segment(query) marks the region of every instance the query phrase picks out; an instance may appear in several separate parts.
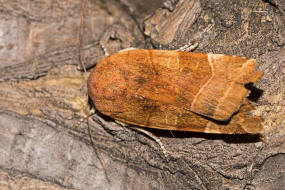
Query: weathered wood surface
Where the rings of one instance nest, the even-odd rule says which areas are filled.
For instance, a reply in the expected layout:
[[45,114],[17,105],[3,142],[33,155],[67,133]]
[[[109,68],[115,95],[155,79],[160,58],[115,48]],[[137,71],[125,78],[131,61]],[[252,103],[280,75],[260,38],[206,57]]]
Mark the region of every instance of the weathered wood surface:
[[[150,0],[146,1],[112,0],[105,1],[95,0],[87,1],[83,19],[80,44],[78,38],[82,1],[20,1],[0,0],[0,7],[0,81],[0,189],[33,188],[45,187],[49,189],[260,189],[280,189],[284,188],[285,118],[285,73],[285,37],[284,33],[285,19],[284,15],[285,5],[281,0],[263,1],[254,0],[246,1],[225,1],[185,0],[175,1]],[[169,161],[166,161],[160,148],[153,140],[142,134],[125,127],[121,127],[112,120],[99,114],[94,115],[91,120],[92,132],[106,163],[110,183],[106,179],[105,173],[90,142],[87,131],[86,110],[89,110],[86,83],[89,74],[78,70],[80,53],[84,63],[90,68],[107,53],[111,54],[128,47],[176,49],[194,41],[199,43],[199,47],[194,51],[228,54],[256,58],[259,66],[264,75],[255,86],[251,87],[254,91],[249,97],[253,102],[256,109],[253,114],[264,117],[265,132],[262,141],[252,136],[232,136],[150,130],[155,135],[161,139],[169,154]]]

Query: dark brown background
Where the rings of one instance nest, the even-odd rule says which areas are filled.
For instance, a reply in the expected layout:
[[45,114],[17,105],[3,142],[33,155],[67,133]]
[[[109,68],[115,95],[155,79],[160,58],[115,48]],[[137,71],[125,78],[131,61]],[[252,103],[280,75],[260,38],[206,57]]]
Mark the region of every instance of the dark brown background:
[[[205,0],[105,0],[87,0],[83,10],[84,1],[26,0],[0,0],[0,189],[42,188],[51,189],[228,189],[284,189],[285,183],[285,51],[285,0],[270,0],[266,1],[256,0],[241,1]],[[264,72],[264,77],[255,85],[256,89],[252,96],[256,109],[254,113],[264,117],[265,134],[260,142],[257,137],[202,134],[149,130],[160,139],[169,153],[170,160],[166,161],[160,148],[156,142],[143,134],[125,127],[121,127],[110,119],[94,114],[92,124],[93,134],[106,163],[109,182],[88,137],[86,113],[88,109],[86,82],[89,73],[83,73],[80,64],[80,57],[88,69],[107,53],[111,54],[128,47],[147,48],[175,49],[193,42],[199,42],[199,47],[194,51],[229,54],[256,58],[260,65],[258,69]],[[79,41],[80,15],[83,11],[82,29]]]

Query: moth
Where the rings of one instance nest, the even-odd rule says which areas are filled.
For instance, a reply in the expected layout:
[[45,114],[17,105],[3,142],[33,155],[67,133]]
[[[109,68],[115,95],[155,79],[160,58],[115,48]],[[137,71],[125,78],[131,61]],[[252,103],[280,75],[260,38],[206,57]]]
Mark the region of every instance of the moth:
[[250,115],[250,112],[253,108],[246,98],[250,92],[243,85],[255,82],[262,76],[262,72],[255,70],[257,65],[254,59],[220,54],[211,54],[173,51],[169,50],[154,50],[137,49],[121,52],[105,57],[98,62],[95,68],[90,75],[88,81],[88,93],[98,111],[117,120],[130,124],[138,126],[170,130],[226,134],[255,134],[263,132],[262,117]]

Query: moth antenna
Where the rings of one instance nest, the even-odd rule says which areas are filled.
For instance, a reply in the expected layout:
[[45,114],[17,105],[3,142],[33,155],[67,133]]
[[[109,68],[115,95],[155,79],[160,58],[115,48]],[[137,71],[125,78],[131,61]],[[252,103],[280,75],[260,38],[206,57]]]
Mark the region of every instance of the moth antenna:
[[109,182],[111,182],[108,174],[106,165],[102,155],[97,145],[97,144],[92,135],[92,131],[90,126],[89,119],[92,115],[90,114],[87,115],[87,120],[88,130],[89,136],[92,143],[93,147],[94,148],[97,155],[103,167],[106,178],[109,184],[111,185],[111,183]]
[[89,120],[90,116],[91,117],[96,113],[91,110],[87,109],[87,105],[83,107],[83,111],[85,114],[87,118],[87,122],[88,130],[89,137],[95,152],[98,157],[99,160],[103,168],[105,175],[105,176],[107,180],[111,187],[111,181],[109,177],[106,165],[103,157],[99,149],[97,144],[92,135],[92,132]]
[[78,50],[79,60],[80,64],[84,71],[85,72],[87,72],[84,62],[84,61],[81,55],[82,39],[82,37],[81,32],[83,31],[83,27],[84,13],[87,3],[87,0],[83,0],[82,4],[81,2],[80,17],[80,21],[78,29],[78,47],[79,45]]

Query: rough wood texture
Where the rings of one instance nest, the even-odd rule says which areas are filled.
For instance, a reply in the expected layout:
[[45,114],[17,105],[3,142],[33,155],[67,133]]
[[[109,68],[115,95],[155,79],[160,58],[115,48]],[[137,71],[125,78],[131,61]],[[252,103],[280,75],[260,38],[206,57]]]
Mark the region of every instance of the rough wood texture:
[[[246,133],[261,133],[263,128],[260,117],[250,117],[247,112],[252,111],[249,103],[239,112],[240,107],[244,104],[245,98],[250,92],[243,86],[251,82],[255,82],[262,76],[261,72],[254,70],[257,65],[254,60],[241,57],[236,57],[218,54],[207,54],[159,50],[131,50],[117,53],[103,59],[99,61],[94,70],[89,77],[88,82],[88,92],[95,106],[100,112],[117,120],[136,125],[153,128],[173,130],[229,134]],[[207,119],[208,117],[217,121],[228,121],[220,123]]]
[[[285,148],[285,112],[284,108],[285,88],[284,14],[284,4],[282,0],[263,1],[257,0],[240,1],[172,0],[149,0],[145,3],[133,0],[88,0],[84,14],[81,46],[79,46],[78,36],[82,1],[8,0],[0,0],[0,31],[1,36],[0,51],[0,189],[38,188],[55,189],[211,189],[280,189],[284,188]],[[86,81],[89,74],[76,70],[79,60],[79,52],[84,63],[89,68],[107,53],[111,54],[130,46],[144,49],[157,48],[176,49],[193,41],[200,42],[196,52],[209,52],[257,58],[258,69],[265,74],[257,83],[249,97],[255,105],[254,115],[261,115],[264,119],[265,133],[262,141],[253,136],[235,135],[213,135],[184,132],[169,132],[162,130],[149,130],[159,138],[168,151],[169,161],[165,159],[160,147],[150,138],[128,128],[116,124],[112,119],[96,113],[90,120],[93,135],[106,162],[110,183],[106,179],[102,166],[91,144],[88,136],[85,110],[88,110]],[[154,28],[163,29],[155,26],[170,22],[166,19],[176,20],[181,24],[177,27],[169,26],[170,34],[166,44],[160,43],[166,39],[147,31],[147,22],[151,21]],[[182,6],[187,4],[194,5],[195,10]],[[155,15],[163,13],[169,15],[161,19],[164,15]]]

